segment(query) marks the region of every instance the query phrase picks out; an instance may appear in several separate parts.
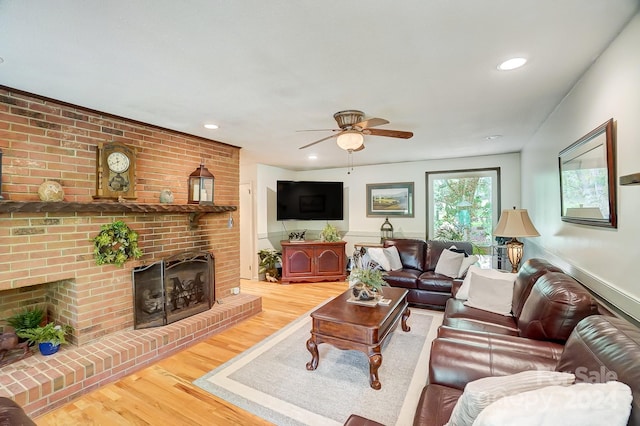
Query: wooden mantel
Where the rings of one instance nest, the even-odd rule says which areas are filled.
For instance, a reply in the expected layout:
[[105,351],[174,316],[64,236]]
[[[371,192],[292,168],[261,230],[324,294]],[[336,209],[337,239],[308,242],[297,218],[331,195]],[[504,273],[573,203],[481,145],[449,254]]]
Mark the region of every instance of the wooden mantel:
[[145,213],[187,213],[191,216],[189,218],[191,226],[196,226],[199,217],[207,213],[219,213],[237,211],[237,206],[204,205],[194,204],[174,204],[152,203],[118,202],[104,202],[106,201],[84,203],[80,202],[53,202],[31,201],[0,201],[0,213],[7,213],[18,212],[22,213],[59,212],[105,212],[109,213],[118,212]]

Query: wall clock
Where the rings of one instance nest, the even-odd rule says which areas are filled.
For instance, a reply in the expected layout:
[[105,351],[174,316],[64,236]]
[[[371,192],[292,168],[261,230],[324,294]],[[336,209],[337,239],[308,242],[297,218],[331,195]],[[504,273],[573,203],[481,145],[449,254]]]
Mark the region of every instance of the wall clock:
[[93,196],[94,199],[117,199],[121,197],[127,199],[136,199],[135,185],[136,177],[135,173],[136,157],[136,150],[118,142],[111,142],[109,143],[99,143],[97,150],[96,175],[96,195]]

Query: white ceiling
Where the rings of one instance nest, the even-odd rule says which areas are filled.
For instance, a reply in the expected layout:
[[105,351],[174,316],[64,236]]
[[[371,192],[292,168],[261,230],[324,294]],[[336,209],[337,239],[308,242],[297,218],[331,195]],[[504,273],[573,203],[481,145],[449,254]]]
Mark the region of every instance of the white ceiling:
[[[331,139],[304,150],[298,148],[331,132],[300,132],[296,130],[337,128],[332,113],[347,109],[360,109],[369,117],[382,117],[391,122],[381,128],[415,132],[411,140],[366,136],[366,149],[353,155],[354,165],[423,160],[519,151],[580,77],[638,10],[640,0],[315,0],[28,0],[0,0],[0,84],[13,88],[242,147],[243,159],[296,170],[346,166],[348,156]],[[497,63],[516,55],[529,59],[527,66],[507,73],[496,70]],[[203,129],[204,122],[217,122],[219,130]],[[488,142],[484,137],[497,134],[503,137]],[[314,162],[306,158],[311,152],[319,156]]]

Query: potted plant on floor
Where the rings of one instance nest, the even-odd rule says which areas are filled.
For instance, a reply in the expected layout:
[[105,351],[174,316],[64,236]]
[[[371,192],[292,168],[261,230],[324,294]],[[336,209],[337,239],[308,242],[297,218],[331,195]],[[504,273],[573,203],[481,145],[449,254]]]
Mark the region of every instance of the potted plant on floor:
[[262,249],[258,251],[259,261],[259,274],[265,274],[266,281],[277,281],[278,277],[278,272],[277,265],[282,263],[282,261],[280,253],[273,249]]
[[50,355],[57,352],[61,344],[66,344],[67,342],[65,336],[73,331],[72,327],[67,325],[56,325],[53,321],[43,326],[27,329],[17,333],[19,337],[25,338],[30,342],[37,343],[40,351],[43,355]]

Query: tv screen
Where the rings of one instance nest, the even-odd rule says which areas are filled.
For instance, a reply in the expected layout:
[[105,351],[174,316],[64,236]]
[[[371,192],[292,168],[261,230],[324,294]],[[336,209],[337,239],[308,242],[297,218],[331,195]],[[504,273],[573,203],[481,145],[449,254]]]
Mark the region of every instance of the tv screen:
[[277,220],[343,220],[343,182],[305,181],[277,181]]

